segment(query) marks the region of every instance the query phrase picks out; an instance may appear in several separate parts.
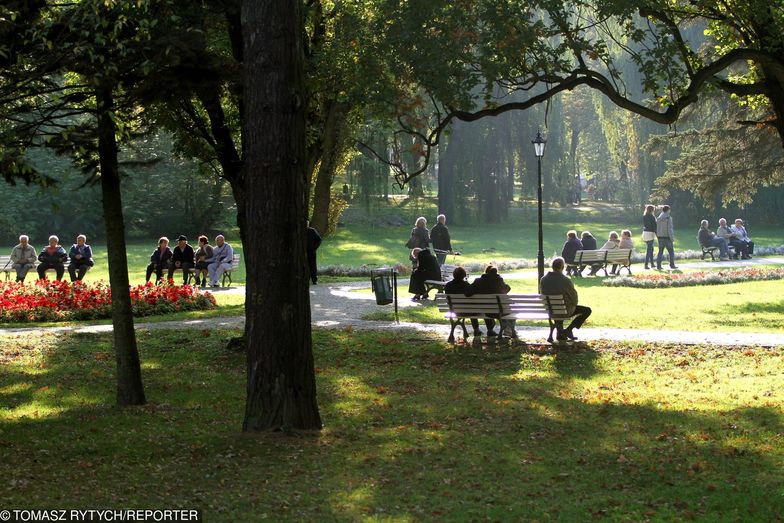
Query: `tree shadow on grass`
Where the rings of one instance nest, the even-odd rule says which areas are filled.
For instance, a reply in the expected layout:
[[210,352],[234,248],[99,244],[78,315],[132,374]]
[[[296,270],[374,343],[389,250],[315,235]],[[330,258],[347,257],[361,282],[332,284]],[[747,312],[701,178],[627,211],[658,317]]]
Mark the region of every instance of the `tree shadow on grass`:
[[13,401],[63,409],[52,415],[0,420],[0,446],[5,452],[0,471],[8,481],[3,492],[10,504],[78,506],[201,507],[207,521],[257,521],[263,517],[293,520],[525,520],[546,518],[571,521],[602,517],[625,520],[773,520],[782,511],[781,408],[770,405],[713,409],[675,406],[644,394],[624,381],[637,379],[636,369],[613,373],[607,369],[625,355],[596,350],[559,351],[454,349],[439,341],[411,341],[396,334],[365,334],[317,331],[315,350],[320,407],[326,428],[319,434],[288,435],[276,434],[239,435],[244,399],[244,356],[222,350],[222,335],[193,339],[189,332],[140,335],[149,406],[130,409],[113,408],[113,358],[106,358],[109,338],[59,339],[56,350],[39,359],[47,372],[33,372],[34,367],[3,367],[0,388],[25,382],[31,386],[15,393]]

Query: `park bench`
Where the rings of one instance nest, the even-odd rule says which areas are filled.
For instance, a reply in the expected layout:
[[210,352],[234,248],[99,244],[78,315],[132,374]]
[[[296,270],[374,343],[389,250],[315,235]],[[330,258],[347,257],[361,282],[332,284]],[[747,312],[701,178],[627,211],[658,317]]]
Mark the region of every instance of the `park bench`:
[[425,296],[426,298],[431,290],[435,289],[439,292],[443,292],[445,284],[453,279],[453,273],[456,267],[455,265],[449,265],[445,264],[441,266],[441,280],[426,280],[424,283],[426,291]]
[[631,264],[631,255],[632,249],[599,249],[597,250],[580,250],[576,252],[574,261],[567,264],[570,267],[579,267],[584,265],[597,266],[596,272],[602,269],[607,277],[607,266],[616,264],[619,265],[618,273],[622,269],[626,269],[628,274],[631,274],[630,266]]
[[[15,280],[16,273],[11,262],[11,258],[10,255],[0,255],[0,271],[5,273],[5,280],[10,281],[13,274]],[[33,267],[30,272],[31,272],[35,275],[35,271],[40,264],[40,262],[36,260]],[[47,272],[55,272],[55,269],[47,269]],[[67,274],[67,262],[65,265]]]
[[[448,342],[454,342],[454,332],[457,326],[461,326],[465,339],[468,335],[464,320],[474,318],[478,319],[491,318],[498,320],[547,320],[550,328],[547,342],[553,342],[553,332],[556,328],[555,322],[567,320],[572,316],[567,313],[565,302],[562,295],[522,294],[479,294],[468,297],[463,295],[451,294],[436,294],[436,304],[441,312],[450,320],[451,328]],[[499,328],[498,340],[503,336],[503,328]]]
[[[240,262],[240,255],[235,253],[232,260],[231,268],[224,271],[221,282],[222,287],[230,287],[232,283],[232,273],[238,269]],[[188,284],[190,284],[191,280],[195,278],[197,270],[198,269],[192,268],[189,271],[188,280]],[[228,285],[225,283],[228,279]]]
[[[707,246],[700,245],[702,250],[701,260],[705,260],[706,256],[710,255],[711,261],[715,261],[718,249],[718,247],[714,246]],[[728,244],[728,256],[731,258],[736,258],[737,260],[737,255],[734,251],[734,247]]]

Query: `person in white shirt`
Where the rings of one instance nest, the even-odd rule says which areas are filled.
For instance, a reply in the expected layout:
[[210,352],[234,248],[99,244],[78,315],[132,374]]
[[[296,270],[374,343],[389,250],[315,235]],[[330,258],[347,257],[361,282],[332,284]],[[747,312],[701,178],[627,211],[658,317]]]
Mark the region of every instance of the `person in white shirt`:
[[738,218],[732,227],[732,233],[734,233],[737,239],[742,245],[742,259],[750,259],[754,249],[754,242],[750,239],[748,235],[742,219]]

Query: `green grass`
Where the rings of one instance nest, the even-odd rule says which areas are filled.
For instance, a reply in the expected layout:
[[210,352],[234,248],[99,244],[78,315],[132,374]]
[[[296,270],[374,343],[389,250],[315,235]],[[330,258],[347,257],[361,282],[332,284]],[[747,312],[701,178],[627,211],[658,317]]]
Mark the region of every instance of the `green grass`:
[[[586,324],[586,328],[599,327],[728,332],[766,332],[781,333],[784,328],[784,280],[661,289],[641,289],[625,287],[608,287],[601,285],[602,278],[584,278],[574,280],[580,303],[592,307],[593,313]],[[400,308],[400,320],[422,323],[447,323],[432,301],[414,307]],[[520,280],[508,279],[513,293],[537,293],[535,278]],[[392,321],[394,317],[393,311],[386,307],[369,311],[364,319]],[[401,300],[408,300],[410,296],[403,285],[399,290]],[[538,323],[520,322],[521,325],[542,325]]]
[[223,349],[228,332],[140,332],[139,339],[149,405],[121,410],[113,406],[114,361],[109,336],[48,336],[0,344],[0,470],[3,507],[200,508],[206,521],[478,521],[583,521],[597,519],[612,521],[774,521],[784,512],[784,413],[784,354],[781,349],[743,349],[602,343],[562,352],[535,349],[454,347],[417,335],[316,331],[315,358],[320,409],[326,427],[318,434],[239,434],[244,406],[245,355]]

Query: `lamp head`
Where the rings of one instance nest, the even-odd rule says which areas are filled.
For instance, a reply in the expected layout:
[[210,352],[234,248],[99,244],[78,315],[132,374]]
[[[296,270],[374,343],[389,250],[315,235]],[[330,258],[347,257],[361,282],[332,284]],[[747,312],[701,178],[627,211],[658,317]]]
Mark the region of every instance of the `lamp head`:
[[546,140],[542,137],[540,129],[537,133],[536,138],[531,142],[534,146],[535,151],[535,155],[539,158],[543,157],[545,148]]

